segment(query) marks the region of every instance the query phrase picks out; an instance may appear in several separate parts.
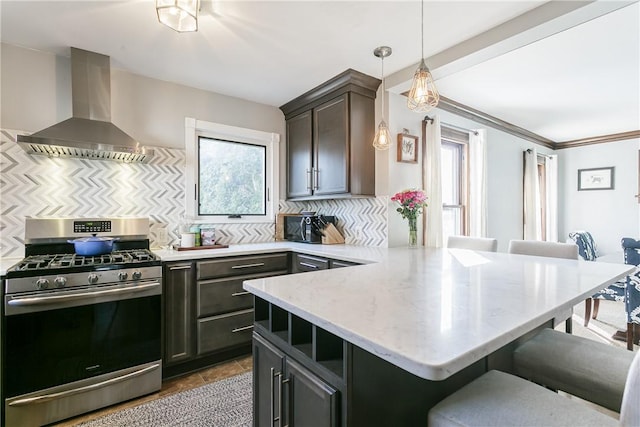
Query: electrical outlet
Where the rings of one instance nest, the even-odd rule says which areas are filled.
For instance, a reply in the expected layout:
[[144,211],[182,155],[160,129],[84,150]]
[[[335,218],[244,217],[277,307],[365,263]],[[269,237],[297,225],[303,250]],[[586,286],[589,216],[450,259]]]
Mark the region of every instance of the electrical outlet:
[[356,240],[363,240],[364,238],[364,234],[362,226],[356,226],[354,232],[355,230],[355,236],[354,236]]
[[166,244],[168,239],[167,230],[163,228],[161,228],[157,230],[157,244],[161,246],[165,245]]

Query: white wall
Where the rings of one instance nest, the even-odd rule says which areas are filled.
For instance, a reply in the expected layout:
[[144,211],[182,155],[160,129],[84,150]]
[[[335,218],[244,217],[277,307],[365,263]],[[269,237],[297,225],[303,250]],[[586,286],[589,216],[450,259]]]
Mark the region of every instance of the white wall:
[[[438,113],[442,122],[459,126],[469,129],[487,129],[487,150],[488,220],[487,235],[498,239],[498,251],[507,251],[509,240],[523,238],[523,151],[529,148],[536,148],[539,153],[552,154],[552,150],[522,139],[441,110],[437,109],[426,114],[432,116]],[[425,115],[411,112],[406,105],[406,98],[396,94],[389,94],[389,127],[393,138],[405,128],[422,139],[421,121]],[[395,142],[388,154],[388,163],[389,173],[387,178],[389,195],[408,187],[421,187],[421,153],[419,153],[420,163],[416,165],[396,162]],[[390,201],[389,224],[389,246],[400,246],[406,244],[407,224],[395,211],[395,207]]]
[[447,112],[438,110],[442,122],[448,123],[472,129],[487,128],[487,191],[488,195],[487,230],[488,237],[498,238],[498,251],[506,252],[510,239],[523,239],[523,151],[529,148],[534,148],[541,154],[554,154],[553,150],[541,146],[498,130],[482,125]]
[[[389,93],[387,97],[389,106],[388,123],[391,136],[393,142],[388,152],[387,162],[388,178],[388,192],[389,198],[398,192],[408,188],[423,188],[422,181],[422,121],[424,114],[413,112],[407,108],[407,98],[397,94]],[[406,246],[408,242],[408,222],[396,211],[398,204],[389,200],[388,231],[389,247]],[[418,136],[418,164],[397,162],[397,135],[403,132],[403,129],[407,129],[410,135]],[[419,239],[418,244],[422,245],[422,215],[418,220],[418,233]]]
[[[638,200],[634,197],[638,192],[638,152],[640,140],[637,139],[559,150],[559,180],[561,196],[559,206],[559,236],[567,236],[569,232],[576,230],[587,230],[593,235],[599,250],[603,254],[621,251],[620,242],[622,237],[639,238],[640,232]],[[614,190],[577,191],[577,169],[605,167],[615,166]]]
[[[279,108],[163,81],[145,77],[114,68],[112,60],[111,77],[111,106],[113,123],[145,145],[175,148],[184,148],[184,117],[192,117],[206,121],[276,133],[280,134],[284,142],[285,125],[284,116]],[[35,132],[72,116],[70,58],[22,48],[2,43],[0,47],[1,78],[0,95],[0,127]],[[281,194],[284,194],[285,171],[283,167],[280,176]],[[283,142],[280,157],[280,164],[285,165],[285,151]]]

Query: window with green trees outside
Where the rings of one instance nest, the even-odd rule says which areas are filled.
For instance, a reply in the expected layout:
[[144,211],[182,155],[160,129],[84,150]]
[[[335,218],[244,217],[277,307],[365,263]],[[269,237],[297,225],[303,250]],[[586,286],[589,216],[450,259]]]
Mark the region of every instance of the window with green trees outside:
[[198,141],[198,199],[198,215],[204,216],[213,215],[239,215],[243,216],[266,215],[267,206],[266,164],[267,160],[267,146],[205,137],[199,136]]

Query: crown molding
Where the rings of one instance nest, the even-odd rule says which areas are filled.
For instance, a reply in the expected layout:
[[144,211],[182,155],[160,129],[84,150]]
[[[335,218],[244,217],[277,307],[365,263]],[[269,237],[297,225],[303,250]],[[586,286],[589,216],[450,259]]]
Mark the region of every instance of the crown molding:
[[546,147],[551,149],[555,149],[555,142],[527,130],[485,113],[440,95],[440,101],[437,107],[438,108],[491,127]]
[[612,134],[603,135],[573,140],[563,141],[554,141],[536,134],[525,129],[458,102],[442,96],[440,96],[440,101],[437,108],[454,114],[518,137],[553,150],[573,148],[583,146],[640,138],[640,130],[636,130]]
[[563,149],[576,147],[618,141],[640,138],[640,130],[634,130],[636,131],[631,131],[585,138],[555,143],[555,149]]

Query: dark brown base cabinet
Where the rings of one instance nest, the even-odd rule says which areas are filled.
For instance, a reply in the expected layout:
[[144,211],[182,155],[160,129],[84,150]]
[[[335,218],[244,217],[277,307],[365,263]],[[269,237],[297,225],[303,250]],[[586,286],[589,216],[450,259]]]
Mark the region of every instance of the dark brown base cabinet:
[[253,328],[253,299],[251,294],[242,289],[242,281],[288,273],[289,257],[288,253],[277,253],[252,256],[242,256],[167,263],[164,270],[164,330],[163,377],[167,378],[193,371],[244,354],[250,354]]
[[191,325],[193,313],[194,270],[192,262],[178,262],[165,264],[163,279],[163,302],[164,308],[163,312],[164,340],[163,367],[189,359],[193,356],[194,350],[192,344],[192,330]]
[[334,427],[339,425],[339,392],[310,371],[277,349],[257,333],[254,333],[253,339],[254,420],[254,427],[291,426],[303,426]]
[[[444,398],[489,370],[496,369],[511,372],[512,351],[537,332],[531,332],[441,381],[433,381],[421,378],[404,370],[310,322],[259,297],[254,297],[255,328],[253,336],[254,390],[254,427],[273,426],[323,427],[328,426],[355,427],[403,427],[426,426],[429,409]],[[539,329],[550,326],[550,322],[537,328]]]

